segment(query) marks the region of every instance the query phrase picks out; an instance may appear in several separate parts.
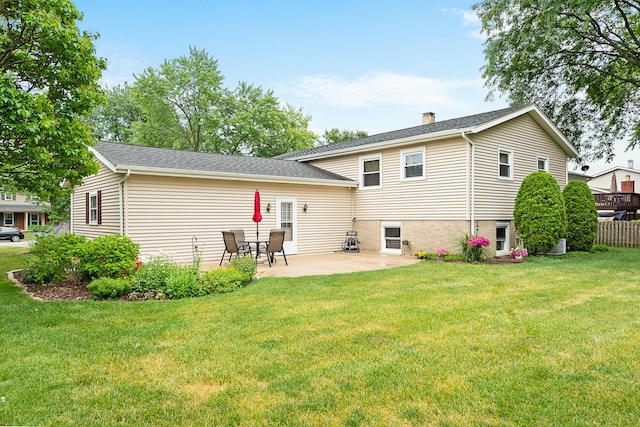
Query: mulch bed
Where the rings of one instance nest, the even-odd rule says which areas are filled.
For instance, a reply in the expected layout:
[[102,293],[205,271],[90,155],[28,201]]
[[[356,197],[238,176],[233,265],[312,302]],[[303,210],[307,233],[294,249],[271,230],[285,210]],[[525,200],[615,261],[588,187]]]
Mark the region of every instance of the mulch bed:
[[22,283],[23,270],[16,270],[8,273],[9,278],[23,288],[26,293],[35,299],[50,301],[67,300],[91,300],[92,296],[85,284],[70,283],[66,283],[58,285],[50,285],[28,284]]

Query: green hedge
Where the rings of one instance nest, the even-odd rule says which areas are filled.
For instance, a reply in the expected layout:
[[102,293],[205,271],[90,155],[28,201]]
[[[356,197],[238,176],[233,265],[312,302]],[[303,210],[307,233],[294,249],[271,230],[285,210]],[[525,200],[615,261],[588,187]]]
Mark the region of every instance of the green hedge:
[[586,183],[582,181],[570,181],[563,191],[567,217],[567,231],[566,236],[568,249],[574,251],[589,251],[593,248],[598,228],[598,219],[595,199],[590,189]]
[[531,174],[524,179],[516,198],[514,208],[514,220],[517,234],[525,241],[525,246],[531,254],[537,254],[549,252],[558,242],[562,238],[566,237],[566,210],[563,196],[555,179],[550,173],[538,171]]

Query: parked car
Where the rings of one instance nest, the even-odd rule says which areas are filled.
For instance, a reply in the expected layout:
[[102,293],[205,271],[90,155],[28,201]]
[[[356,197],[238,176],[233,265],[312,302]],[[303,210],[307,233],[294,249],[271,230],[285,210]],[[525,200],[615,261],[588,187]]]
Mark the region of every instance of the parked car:
[[24,239],[24,235],[18,228],[10,227],[0,227],[0,240],[3,239],[8,239],[12,241],[13,242],[17,242],[21,239]]

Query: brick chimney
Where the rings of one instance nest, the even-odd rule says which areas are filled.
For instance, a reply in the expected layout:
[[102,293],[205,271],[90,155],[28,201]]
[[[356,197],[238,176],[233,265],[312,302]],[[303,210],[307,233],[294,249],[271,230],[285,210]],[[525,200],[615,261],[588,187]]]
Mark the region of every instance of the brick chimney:
[[626,180],[621,182],[621,192],[624,193],[635,193],[635,185],[634,187],[635,181]]
[[426,112],[422,114],[422,124],[430,124],[435,123],[435,113],[431,112]]

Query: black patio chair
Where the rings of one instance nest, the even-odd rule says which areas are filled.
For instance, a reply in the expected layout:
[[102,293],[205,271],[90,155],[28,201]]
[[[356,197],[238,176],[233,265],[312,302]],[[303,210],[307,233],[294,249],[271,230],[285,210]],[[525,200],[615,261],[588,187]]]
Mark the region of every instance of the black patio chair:
[[267,259],[271,268],[272,263],[276,263],[275,254],[277,252],[281,252],[285,261],[285,263],[288,267],[288,264],[283,246],[284,241],[285,231],[280,229],[270,230],[269,239],[266,249],[267,255]]
[[220,263],[221,266],[227,252],[229,255],[229,262],[233,254],[235,253],[237,258],[240,254],[245,255],[247,254],[252,255],[251,248],[247,244],[246,248],[242,248],[237,245],[234,233],[230,231],[222,231],[225,248]]

